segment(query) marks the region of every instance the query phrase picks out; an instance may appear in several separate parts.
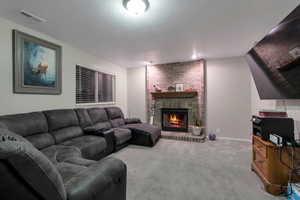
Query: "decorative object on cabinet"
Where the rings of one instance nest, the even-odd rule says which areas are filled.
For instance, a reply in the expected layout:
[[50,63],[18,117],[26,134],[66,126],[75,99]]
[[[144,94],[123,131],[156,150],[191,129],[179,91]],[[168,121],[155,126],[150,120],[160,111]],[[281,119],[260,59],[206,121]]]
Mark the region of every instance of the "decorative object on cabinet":
[[154,83],[153,87],[155,92],[162,92],[162,90],[158,85],[158,84],[155,85]]
[[177,89],[173,86],[169,86],[167,90],[169,91],[167,92],[175,92],[176,90]]
[[176,92],[180,92],[184,91],[184,84],[182,83],[177,83],[176,86]]

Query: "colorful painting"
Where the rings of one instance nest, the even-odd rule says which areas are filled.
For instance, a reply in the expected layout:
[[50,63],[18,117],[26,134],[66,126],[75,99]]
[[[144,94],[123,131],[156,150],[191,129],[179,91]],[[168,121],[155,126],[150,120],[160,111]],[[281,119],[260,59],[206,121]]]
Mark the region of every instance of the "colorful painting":
[[14,93],[45,94],[61,94],[61,47],[55,44],[49,42],[21,32],[14,30],[14,41]]
[[54,88],[56,84],[56,64],[55,62],[56,58],[55,51],[46,47],[30,42],[25,41],[24,44],[24,85],[31,86],[39,86],[50,87]]

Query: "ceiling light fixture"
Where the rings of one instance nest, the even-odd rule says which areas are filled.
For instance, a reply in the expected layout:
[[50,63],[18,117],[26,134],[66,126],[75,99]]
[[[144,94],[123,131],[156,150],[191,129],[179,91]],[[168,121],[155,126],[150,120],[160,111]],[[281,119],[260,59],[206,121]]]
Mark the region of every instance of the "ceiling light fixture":
[[150,5],[148,0],[123,0],[123,6],[127,9],[129,13],[136,15],[140,15],[147,11]]
[[193,54],[191,58],[194,60],[198,58],[197,54]]

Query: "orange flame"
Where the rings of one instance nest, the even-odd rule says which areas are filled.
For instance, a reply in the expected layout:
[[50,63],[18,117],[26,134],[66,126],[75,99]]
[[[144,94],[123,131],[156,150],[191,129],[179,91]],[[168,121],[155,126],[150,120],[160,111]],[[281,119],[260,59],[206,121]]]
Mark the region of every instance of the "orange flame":
[[178,124],[179,124],[181,120],[179,118],[178,119],[176,114],[171,114],[169,119],[171,123]]

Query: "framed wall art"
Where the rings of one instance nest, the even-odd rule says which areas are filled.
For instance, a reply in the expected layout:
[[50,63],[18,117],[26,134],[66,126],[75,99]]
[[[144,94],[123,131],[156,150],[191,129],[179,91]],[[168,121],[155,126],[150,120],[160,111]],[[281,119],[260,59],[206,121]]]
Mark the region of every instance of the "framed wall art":
[[14,64],[14,93],[40,94],[57,95],[61,94],[62,90],[62,47],[58,45],[52,43],[27,34],[13,29],[13,57]]

